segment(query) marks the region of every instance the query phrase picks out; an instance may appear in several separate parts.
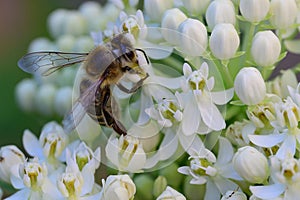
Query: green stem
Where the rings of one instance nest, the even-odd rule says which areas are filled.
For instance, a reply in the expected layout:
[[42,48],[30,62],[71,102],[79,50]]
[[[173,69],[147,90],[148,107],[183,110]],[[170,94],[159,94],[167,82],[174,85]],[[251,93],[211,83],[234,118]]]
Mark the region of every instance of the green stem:
[[212,60],[215,65],[222,75],[223,81],[224,79],[224,84],[226,88],[232,88],[233,86],[233,78],[226,64],[224,64],[215,58],[212,59],[214,60]]
[[246,40],[244,42],[245,45],[243,49],[246,53],[245,56],[245,60],[243,60],[243,66],[244,68],[245,62],[249,61],[247,60],[250,60],[251,56],[251,46],[253,38],[255,31],[256,25],[252,23],[250,23],[249,32],[247,34]]

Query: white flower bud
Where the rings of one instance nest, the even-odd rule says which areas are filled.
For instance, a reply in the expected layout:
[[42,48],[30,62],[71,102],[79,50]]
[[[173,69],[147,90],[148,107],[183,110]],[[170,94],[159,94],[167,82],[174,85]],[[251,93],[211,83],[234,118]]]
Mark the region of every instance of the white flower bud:
[[28,51],[31,52],[42,51],[57,50],[56,46],[47,38],[36,38],[38,39],[34,39],[30,44]]
[[239,148],[233,158],[233,164],[234,168],[238,173],[238,174],[246,180],[251,183],[262,183],[268,178],[269,174],[269,167],[268,162],[266,158],[263,154],[253,147],[249,146],[244,146],[246,147]]
[[203,23],[198,20],[194,19],[188,18],[180,24],[179,28],[178,28],[181,34],[180,42],[180,46],[184,53],[190,56],[201,56],[205,50],[206,50],[208,41],[206,28]]
[[108,142],[105,149],[107,158],[122,171],[136,172],[140,170],[145,166],[146,160],[146,155],[143,149],[141,144],[138,139],[128,135],[124,137],[123,135],[119,138],[115,138],[111,137]]
[[206,20],[209,28],[212,30],[217,24],[222,23],[229,23],[234,25],[236,21],[235,13],[235,9],[233,3],[229,0],[215,0],[211,3],[210,3],[206,11]]
[[257,104],[262,101],[265,97],[266,93],[266,86],[263,78],[260,73],[256,68],[252,67],[245,67],[240,70],[235,79],[234,84],[234,88],[237,95],[244,104],[249,105],[253,105]]
[[53,37],[57,37],[61,35],[63,35],[63,30],[68,11],[64,9],[57,9],[50,14],[48,18],[48,27],[50,32]]
[[87,33],[88,31],[88,25],[86,20],[82,14],[78,12],[74,12],[70,11],[67,16],[65,20],[66,20],[64,26],[64,34],[68,34],[76,36],[79,36]]
[[285,29],[294,24],[296,19],[298,10],[297,7],[295,0],[273,0],[271,1],[270,10],[271,16],[270,21],[272,25],[279,29]]
[[20,164],[25,162],[25,156],[22,151],[19,150],[16,146],[12,145],[8,145],[0,148],[0,179],[5,182],[10,183],[10,176],[15,173],[17,172],[12,171],[15,169],[14,166],[18,166]]
[[174,3],[173,0],[163,0],[165,1],[157,0],[145,0],[144,2],[144,6],[145,12],[150,18],[152,20],[158,22],[160,22],[165,11],[168,9],[172,8]]
[[186,198],[180,193],[172,188],[168,186],[167,186],[166,190],[158,197],[157,198],[156,200],[167,200],[171,199],[176,200],[186,200]]
[[242,192],[236,191],[227,191],[225,195],[220,199],[223,200],[247,200],[247,196]]
[[94,42],[92,38],[90,37],[84,36],[82,36],[78,38],[77,39],[75,42],[73,49],[73,51],[78,52],[87,52],[91,51],[91,50],[94,46]]
[[25,79],[21,81],[21,82],[17,84],[16,89],[16,99],[18,103],[22,110],[29,112],[33,111],[35,108],[34,99],[36,91],[37,85],[35,81],[30,79]]
[[216,25],[213,30],[209,41],[209,45],[212,52],[215,57],[222,60],[227,60],[233,57],[234,57],[235,54],[239,46],[240,42],[239,37],[237,32],[232,24],[221,23]]
[[51,84],[44,84],[38,88],[37,93],[35,97],[35,101],[34,101],[38,111],[42,114],[46,115],[50,115],[53,114],[54,110],[54,99],[56,91],[56,88]]
[[103,195],[101,199],[106,200],[128,200],[133,199],[134,195],[136,191],[136,187],[134,183],[130,178],[128,175],[110,175],[103,184]]
[[203,15],[205,12],[209,4],[210,4],[210,0],[200,0],[202,1],[196,0],[182,0],[182,2],[184,6],[189,12],[192,15],[196,16]]
[[63,87],[58,90],[57,90],[54,101],[54,108],[56,112],[57,113],[61,116],[63,116],[69,112],[71,108],[72,104],[72,88],[70,87]]
[[183,21],[187,19],[186,15],[181,11],[177,8],[172,8],[174,9],[167,10],[164,14],[161,25],[162,29],[162,34],[165,40],[172,44],[178,45],[177,44],[179,43],[180,39],[180,35],[177,31],[177,30],[179,26]]
[[61,51],[68,52],[73,52],[73,50],[74,44],[76,40],[74,36],[70,35],[63,35],[59,37],[57,41],[57,45],[59,50]]
[[240,4],[239,6],[241,13],[245,19],[251,22],[259,22],[263,20],[266,16],[267,15],[269,10],[270,4],[269,0],[240,0]]
[[253,39],[251,50],[251,53],[253,58],[256,63],[257,64],[264,67],[271,66],[278,60],[280,53],[281,49],[281,45],[279,40],[278,38],[272,31],[268,30],[269,31],[261,31],[256,33]]

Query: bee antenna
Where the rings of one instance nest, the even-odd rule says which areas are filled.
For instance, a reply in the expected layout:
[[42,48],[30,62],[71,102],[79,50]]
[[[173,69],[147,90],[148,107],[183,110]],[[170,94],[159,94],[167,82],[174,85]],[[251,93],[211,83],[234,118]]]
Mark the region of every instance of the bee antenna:
[[147,64],[149,64],[150,63],[148,58],[144,50],[143,50],[139,48],[134,49],[143,53],[145,58],[146,58]]

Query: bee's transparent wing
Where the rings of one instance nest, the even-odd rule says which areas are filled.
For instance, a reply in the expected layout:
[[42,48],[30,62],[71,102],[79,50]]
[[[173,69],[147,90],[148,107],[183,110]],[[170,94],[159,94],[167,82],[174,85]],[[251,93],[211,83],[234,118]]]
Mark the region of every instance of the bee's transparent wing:
[[66,115],[62,123],[63,123],[64,129],[66,133],[73,131],[76,127],[80,123],[84,116],[87,112],[87,108],[95,101],[95,94],[97,90],[97,89],[102,82],[102,79],[99,80],[91,84],[81,95],[75,102],[73,106],[72,105],[72,110]]
[[89,53],[75,53],[53,52],[33,52],[27,54],[21,58],[18,62],[18,66],[23,70],[26,72],[31,73],[37,73],[43,75],[49,75],[59,69],[78,63],[83,62],[88,54]]

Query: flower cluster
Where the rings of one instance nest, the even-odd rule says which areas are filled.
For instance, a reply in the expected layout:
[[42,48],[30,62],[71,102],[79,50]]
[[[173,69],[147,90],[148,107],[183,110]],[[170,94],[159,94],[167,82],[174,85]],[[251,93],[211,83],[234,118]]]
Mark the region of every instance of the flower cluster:
[[[22,80],[16,87],[16,98],[22,110],[29,112],[35,112],[52,117],[56,115],[64,116],[73,109],[74,123],[49,121],[42,129],[38,138],[27,129],[23,135],[23,146],[30,158],[15,146],[11,145],[2,147],[0,151],[0,179],[18,190],[7,199],[140,199],[193,199],[215,200],[222,199],[298,199],[300,194],[300,157],[300,84],[295,77],[299,67],[289,66],[271,81],[270,76],[278,63],[290,52],[300,53],[299,41],[295,39],[300,30],[299,21],[300,6],[297,0],[159,0],[130,1],[110,0],[103,6],[95,2],[85,2],[76,10],[59,9],[50,14],[48,24],[51,39],[39,38],[33,41],[29,48],[29,52],[41,51],[92,52],[94,47],[105,44],[121,33],[136,49],[136,58],[132,58],[127,51],[125,58],[128,65],[135,60],[148,76],[142,80],[138,73],[126,72],[115,85],[110,85],[111,95],[99,99],[111,103],[100,113],[89,113],[90,105],[86,105],[80,98],[90,92],[82,92],[92,85],[86,78],[82,65],[66,67],[48,76],[35,75],[30,79]],[[126,129],[127,135],[117,135],[113,129],[98,125],[109,113],[120,127]],[[125,92],[127,88],[134,88],[142,81],[142,86],[135,93]],[[116,49],[111,54],[118,55],[123,50],[120,40],[120,50]],[[99,96],[98,92],[92,99],[97,105]],[[100,69],[104,61],[98,59],[96,64]],[[102,71],[96,77],[103,81]],[[75,128],[70,134],[69,131],[74,124]]]

